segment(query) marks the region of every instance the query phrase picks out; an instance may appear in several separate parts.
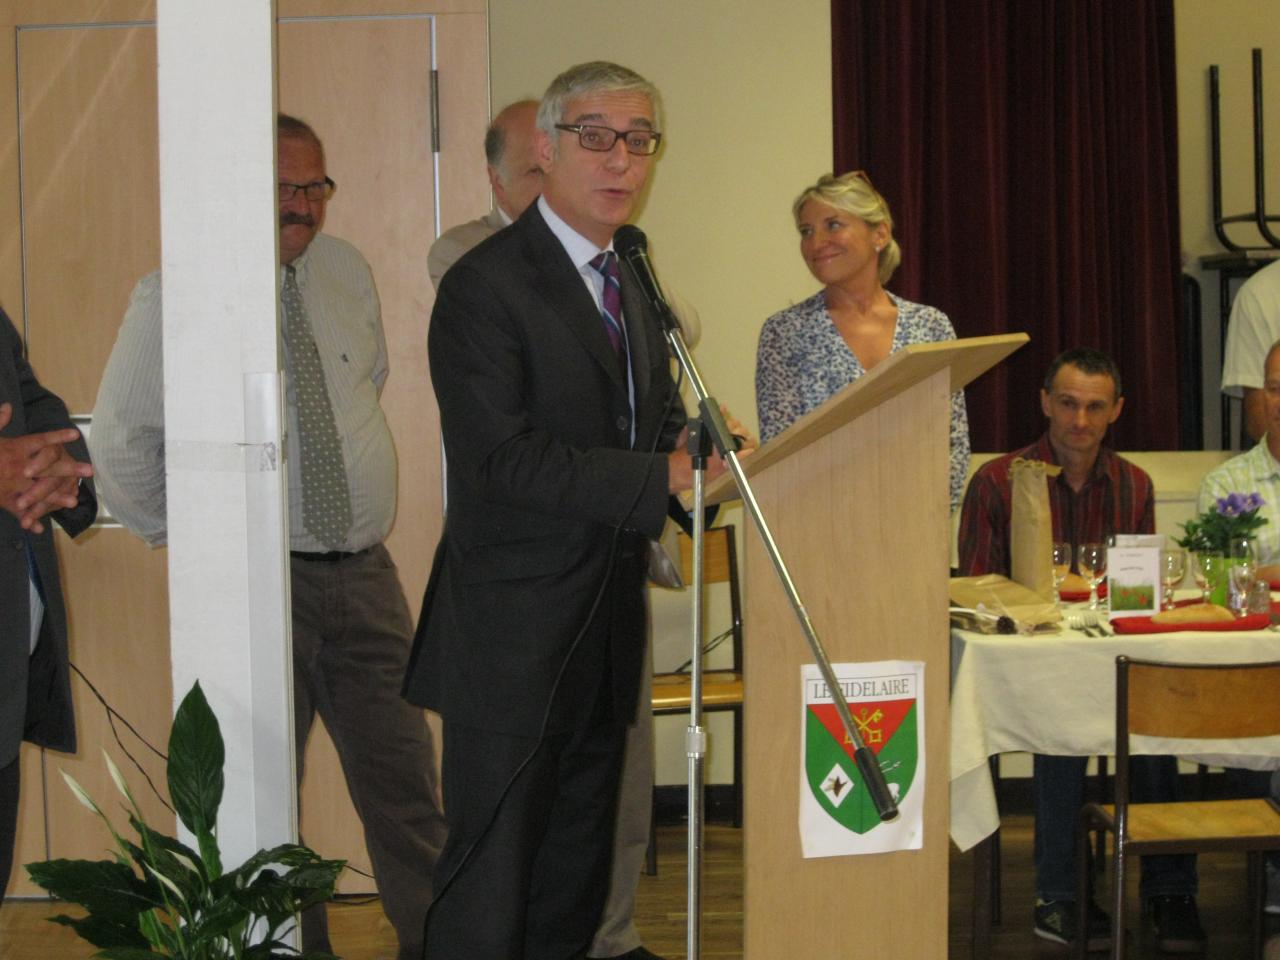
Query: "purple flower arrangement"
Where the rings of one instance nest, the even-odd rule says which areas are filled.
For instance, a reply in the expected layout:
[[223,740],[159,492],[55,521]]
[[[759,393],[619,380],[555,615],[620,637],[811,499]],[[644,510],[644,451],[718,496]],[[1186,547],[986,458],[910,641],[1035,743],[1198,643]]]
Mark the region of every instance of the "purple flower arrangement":
[[1264,502],[1257,492],[1244,494],[1234,492],[1216,499],[1214,508],[1183,524],[1184,536],[1177,541],[1184,548],[1195,551],[1214,551],[1225,552],[1233,539],[1251,537],[1255,530],[1268,523],[1267,518],[1257,515]]

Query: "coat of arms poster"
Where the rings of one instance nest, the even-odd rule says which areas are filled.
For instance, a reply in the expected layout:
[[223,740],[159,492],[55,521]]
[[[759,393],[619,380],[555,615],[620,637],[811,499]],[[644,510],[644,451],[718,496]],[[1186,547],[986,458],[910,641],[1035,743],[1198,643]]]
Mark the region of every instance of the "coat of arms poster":
[[925,779],[923,661],[881,661],[877,662],[832,664],[860,735],[876,757],[899,808],[899,816],[890,822],[881,822],[854,761],[852,744],[840,721],[832,696],[816,665],[802,665],[803,705],[800,792],[800,831],[804,858],[810,858],[919,849],[923,840],[923,796]]

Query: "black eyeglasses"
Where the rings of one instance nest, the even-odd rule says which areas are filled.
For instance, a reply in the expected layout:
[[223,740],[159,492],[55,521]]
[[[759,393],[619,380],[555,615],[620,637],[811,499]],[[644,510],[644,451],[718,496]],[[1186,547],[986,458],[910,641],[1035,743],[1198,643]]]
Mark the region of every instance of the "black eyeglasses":
[[328,177],[321,181],[315,181],[305,184],[299,184],[284,182],[278,182],[278,198],[280,202],[289,202],[293,200],[299,191],[303,192],[307,200],[311,202],[317,202],[328,200],[336,189],[336,183]]
[[556,124],[556,129],[577,134],[581,146],[585,149],[598,152],[606,152],[612,150],[618,139],[622,138],[627,151],[633,155],[648,156],[656,153],[662,134],[651,130],[637,129],[623,131],[597,125],[585,124]]

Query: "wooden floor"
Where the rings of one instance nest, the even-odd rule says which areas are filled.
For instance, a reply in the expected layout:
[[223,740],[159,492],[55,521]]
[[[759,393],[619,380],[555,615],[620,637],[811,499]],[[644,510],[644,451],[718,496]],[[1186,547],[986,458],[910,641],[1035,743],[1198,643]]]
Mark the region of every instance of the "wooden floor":
[[[737,960],[742,953],[741,832],[730,827],[713,825],[707,831],[703,894],[703,956],[707,960]],[[669,960],[686,957],[685,833],[682,827],[659,828],[659,876],[642,878],[637,905],[637,921],[648,948]],[[1068,957],[1066,948],[1036,939],[1031,932],[1031,820],[1025,816],[1006,817],[1003,833],[1005,921],[994,932],[993,960],[1032,960]],[[1222,855],[1200,857],[1202,919],[1210,937],[1207,960],[1244,960],[1249,956],[1243,901],[1243,858]],[[48,901],[7,901],[0,911],[0,960],[82,960],[91,956],[93,949],[61,927],[43,921],[56,910]],[[394,938],[377,904],[337,904],[329,908],[334,950],[345,960],[381,960],[394,957]],[[970,953],[971,859],[952,850],[950,886],[950,960],[968,960]],[[1160,956],[1144,936],[1132,940],[1131,958]],[[1280,932],[1280,924],[1272,918],[1272,933]]]

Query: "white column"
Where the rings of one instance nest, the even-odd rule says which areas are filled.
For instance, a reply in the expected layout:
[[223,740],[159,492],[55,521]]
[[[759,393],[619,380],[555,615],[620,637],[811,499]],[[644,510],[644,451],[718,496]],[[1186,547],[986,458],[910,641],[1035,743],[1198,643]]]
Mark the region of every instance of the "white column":
[[255,851],[296,837],[289,648],[287,518],[280,450],[281,408],[277,322],[277,206],[275,196],[274,0],[157,0],[157,19],[165,386],[171,639],[175,700],[198,678],[220,721],[227,748],[226,787],[218,825],[225,867],[235,866]]

